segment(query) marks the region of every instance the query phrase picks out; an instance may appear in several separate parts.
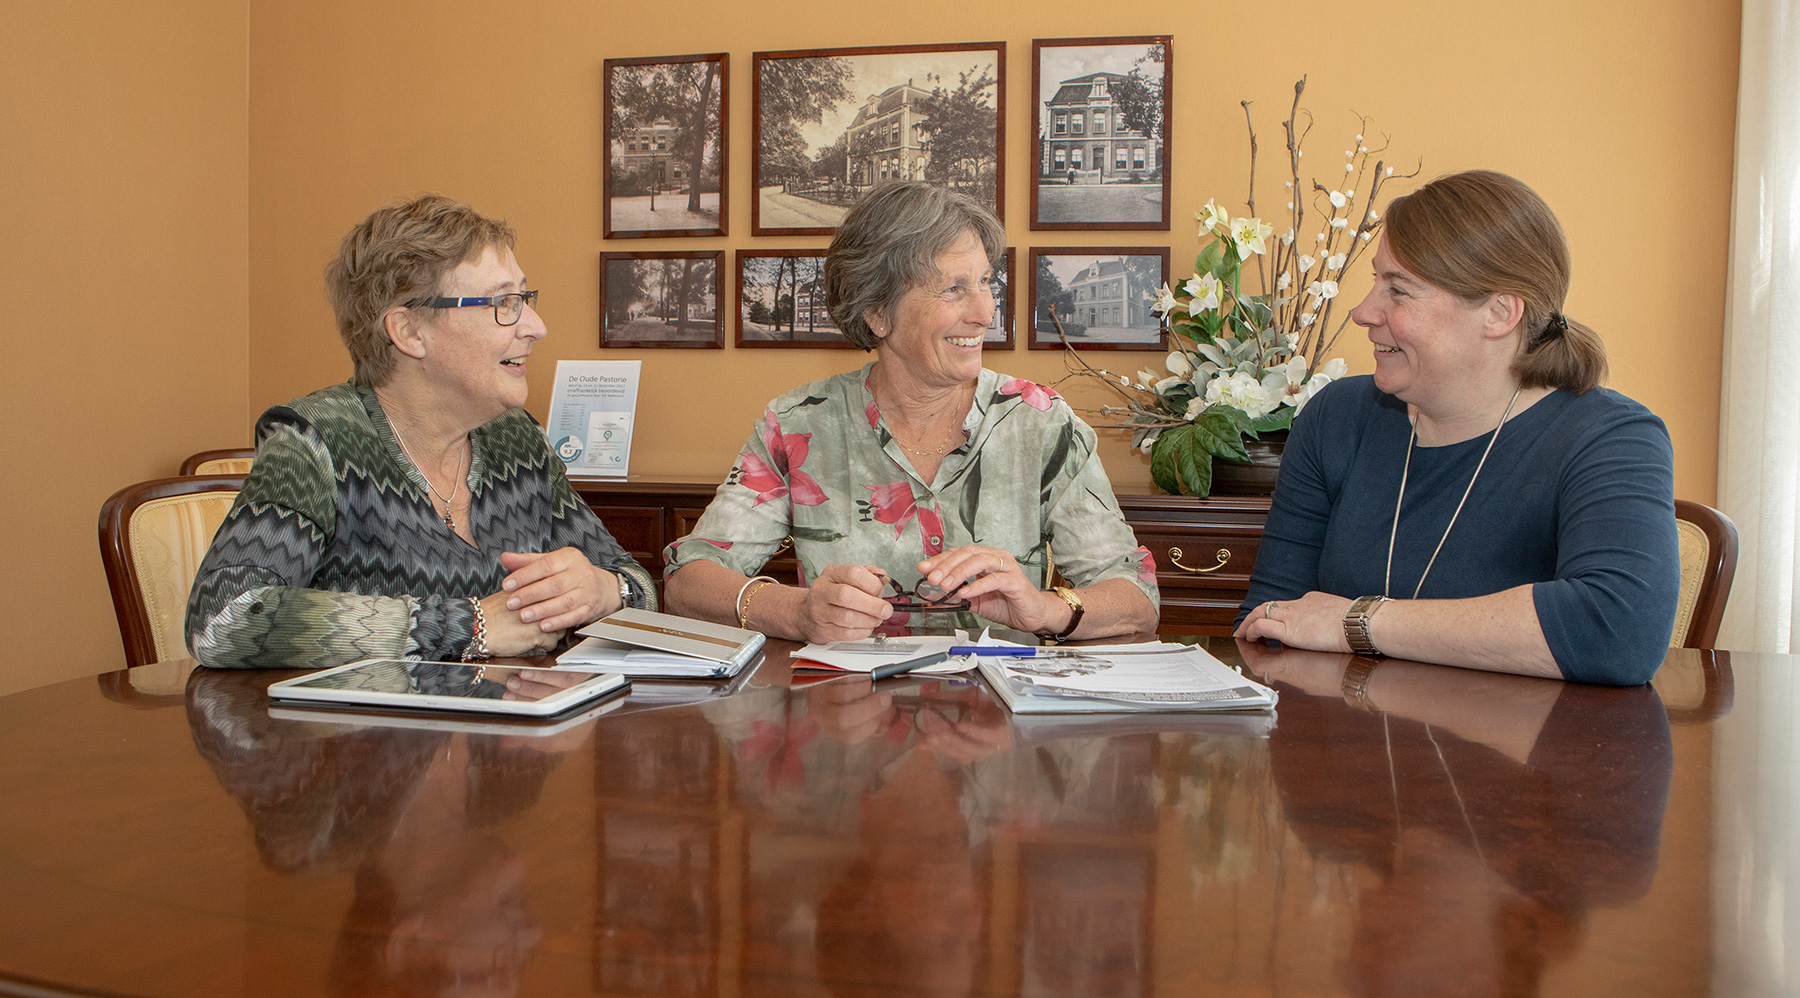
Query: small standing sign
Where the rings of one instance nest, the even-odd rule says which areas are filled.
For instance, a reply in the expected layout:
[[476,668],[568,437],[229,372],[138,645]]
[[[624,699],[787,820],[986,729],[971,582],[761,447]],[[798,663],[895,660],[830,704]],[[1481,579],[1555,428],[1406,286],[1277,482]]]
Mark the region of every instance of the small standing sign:
[[626,477],[642,361],[575,361],[559,360],[546,432],[553,450],[565,463],[571,477]]

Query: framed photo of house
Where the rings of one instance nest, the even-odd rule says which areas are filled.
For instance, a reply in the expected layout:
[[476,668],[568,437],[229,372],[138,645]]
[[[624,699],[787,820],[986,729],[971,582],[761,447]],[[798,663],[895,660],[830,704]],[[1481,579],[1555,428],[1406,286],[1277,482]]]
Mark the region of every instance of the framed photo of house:
[[722,236],[727,234],[727,99],[728,53],[606,60],[604,64],[604,120],[607,163],[604,179],[604,236],[611,239],[668,236]]
[[739,347],[801,348],[853,348],[826,311],[823,275],[825,259],[824,250],[795,250],[743,251],[737,252],[738,311],[735,343]]
[[832,234],[854,201],[886,179],[918,179],[966,192],[1002,217],[1004,198],[1005,42],[760,52],[753,55],[753,173],[752,234]]
[[1064,345],[1057,328],[1059,322],[1070,346],[1084,350],[1166,350],[1163,322],[1153,311],[1156,293],[1168,280],[1170,250],[1166,247],[1080,247],[1032,248],[1029,263],[1033,275],[1030,296],[1029,348],[1034,349],[1062,349]]
[[1034,159],[1030,228],[1034,230],[1170,230],[1170,183],[1167,165],[1172,92],[1172,36],[1105,37],[1033,40]]
[[1007,247],[1004,253],[1004,261],[1001,270],[994,275],[998,285],[995,300],[995,312],[984,336],[984,349],[1013,349],[1015,345],[1014,330],[1016,310],[1013,296],[1016,252],[1013,247]]
[[659,347],[723,349],[723,319],[718,309],[722,298],[723,252],[611,252],[601,254],[600,307],[601,317],[600,347]]

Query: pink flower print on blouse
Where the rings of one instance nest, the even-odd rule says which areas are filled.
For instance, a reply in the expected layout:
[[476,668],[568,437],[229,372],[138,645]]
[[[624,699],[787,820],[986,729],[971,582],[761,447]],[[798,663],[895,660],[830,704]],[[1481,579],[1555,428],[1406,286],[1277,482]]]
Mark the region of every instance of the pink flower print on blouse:
[[871,492],[870,500],[858,502],[865,516],[879,522],[894,524],[896,538],[900,537],[908,521],[913,518],[917,510],[911,486],[907,481],[863,487]]
[[927,557],[934,556],[943,551],[943,524],[941,516],[934,508],[921,508],[917,508],[917,516],[921,531],[924,552]]
[[1048,411],[1053,401],[1061,397],[1053,390],[1020,378],[1014,378],[1002,384],[999,388],[997,394],[1002,397],[1018,395],[1027,404],[1040,411]]
[[765,410],[764,442],[770,454],[769,463],[747,450],[739,455],[737,483],[758,493],[754,506],[787,495],[795,505],[810,506],[823,504],[829,498],[812,477],[801,470],[808,454],[811,433],[781,434],[778,419],[772,410]]
[[879,410],[872,398],[865,408],[865,414],[871,429],[878,429],[880,414]]
[[1156,581],[1157,566],[1153,556],[1147,547],[1141,546],[1134,550],[1132,554],[1141,556],[1137,577],[1140,582],[1152,583]]

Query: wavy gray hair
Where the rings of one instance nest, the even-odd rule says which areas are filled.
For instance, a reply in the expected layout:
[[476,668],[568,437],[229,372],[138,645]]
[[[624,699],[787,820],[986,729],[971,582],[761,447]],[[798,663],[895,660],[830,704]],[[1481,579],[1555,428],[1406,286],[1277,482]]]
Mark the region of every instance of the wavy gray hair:
[[829,246],[824,273],[826,307],[832,319],[852,344],[865,351],[874,349],[880,342],[863,317],[872,311],[891,321],[902,295],[937,278],[936,258],[956,245],[965,234],[973,234],[982,244],[991,265],[998,269],[1003,259],[1006,237],[1004,228],[986,208],[969,196],[919,181],[893,181],[877,186],[850,210]]

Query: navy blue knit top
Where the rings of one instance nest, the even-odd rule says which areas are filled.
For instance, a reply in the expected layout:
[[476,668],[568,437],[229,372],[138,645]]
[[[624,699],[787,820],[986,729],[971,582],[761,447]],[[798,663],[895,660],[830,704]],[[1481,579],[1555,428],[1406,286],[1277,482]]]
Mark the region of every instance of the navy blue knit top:
[[[1548,646],[1566,679],[1623,685],[1647,682],[1663,659],[1673,628],[1679,573],[1672,490],[1672,446],[1663,422],[1641,405],[1611,390],[1597,389],[1578,396],[1558,390],[1507,422],[1418,598],[1462,598],[1486,595],[1529,583]],[[1321,591],[1350,598],[1383,593],[1389,536],[1411,429],[1404,402],[1377,389],[1368,375],[1336,381],[1313,398],[1297,420],[1283,455],[1279,482],[1240,621],[1256,604]],[[1415,448],[1393,556],[1391,597],[1410,598],[1486,447],[1491,433],[1455,445]]]

